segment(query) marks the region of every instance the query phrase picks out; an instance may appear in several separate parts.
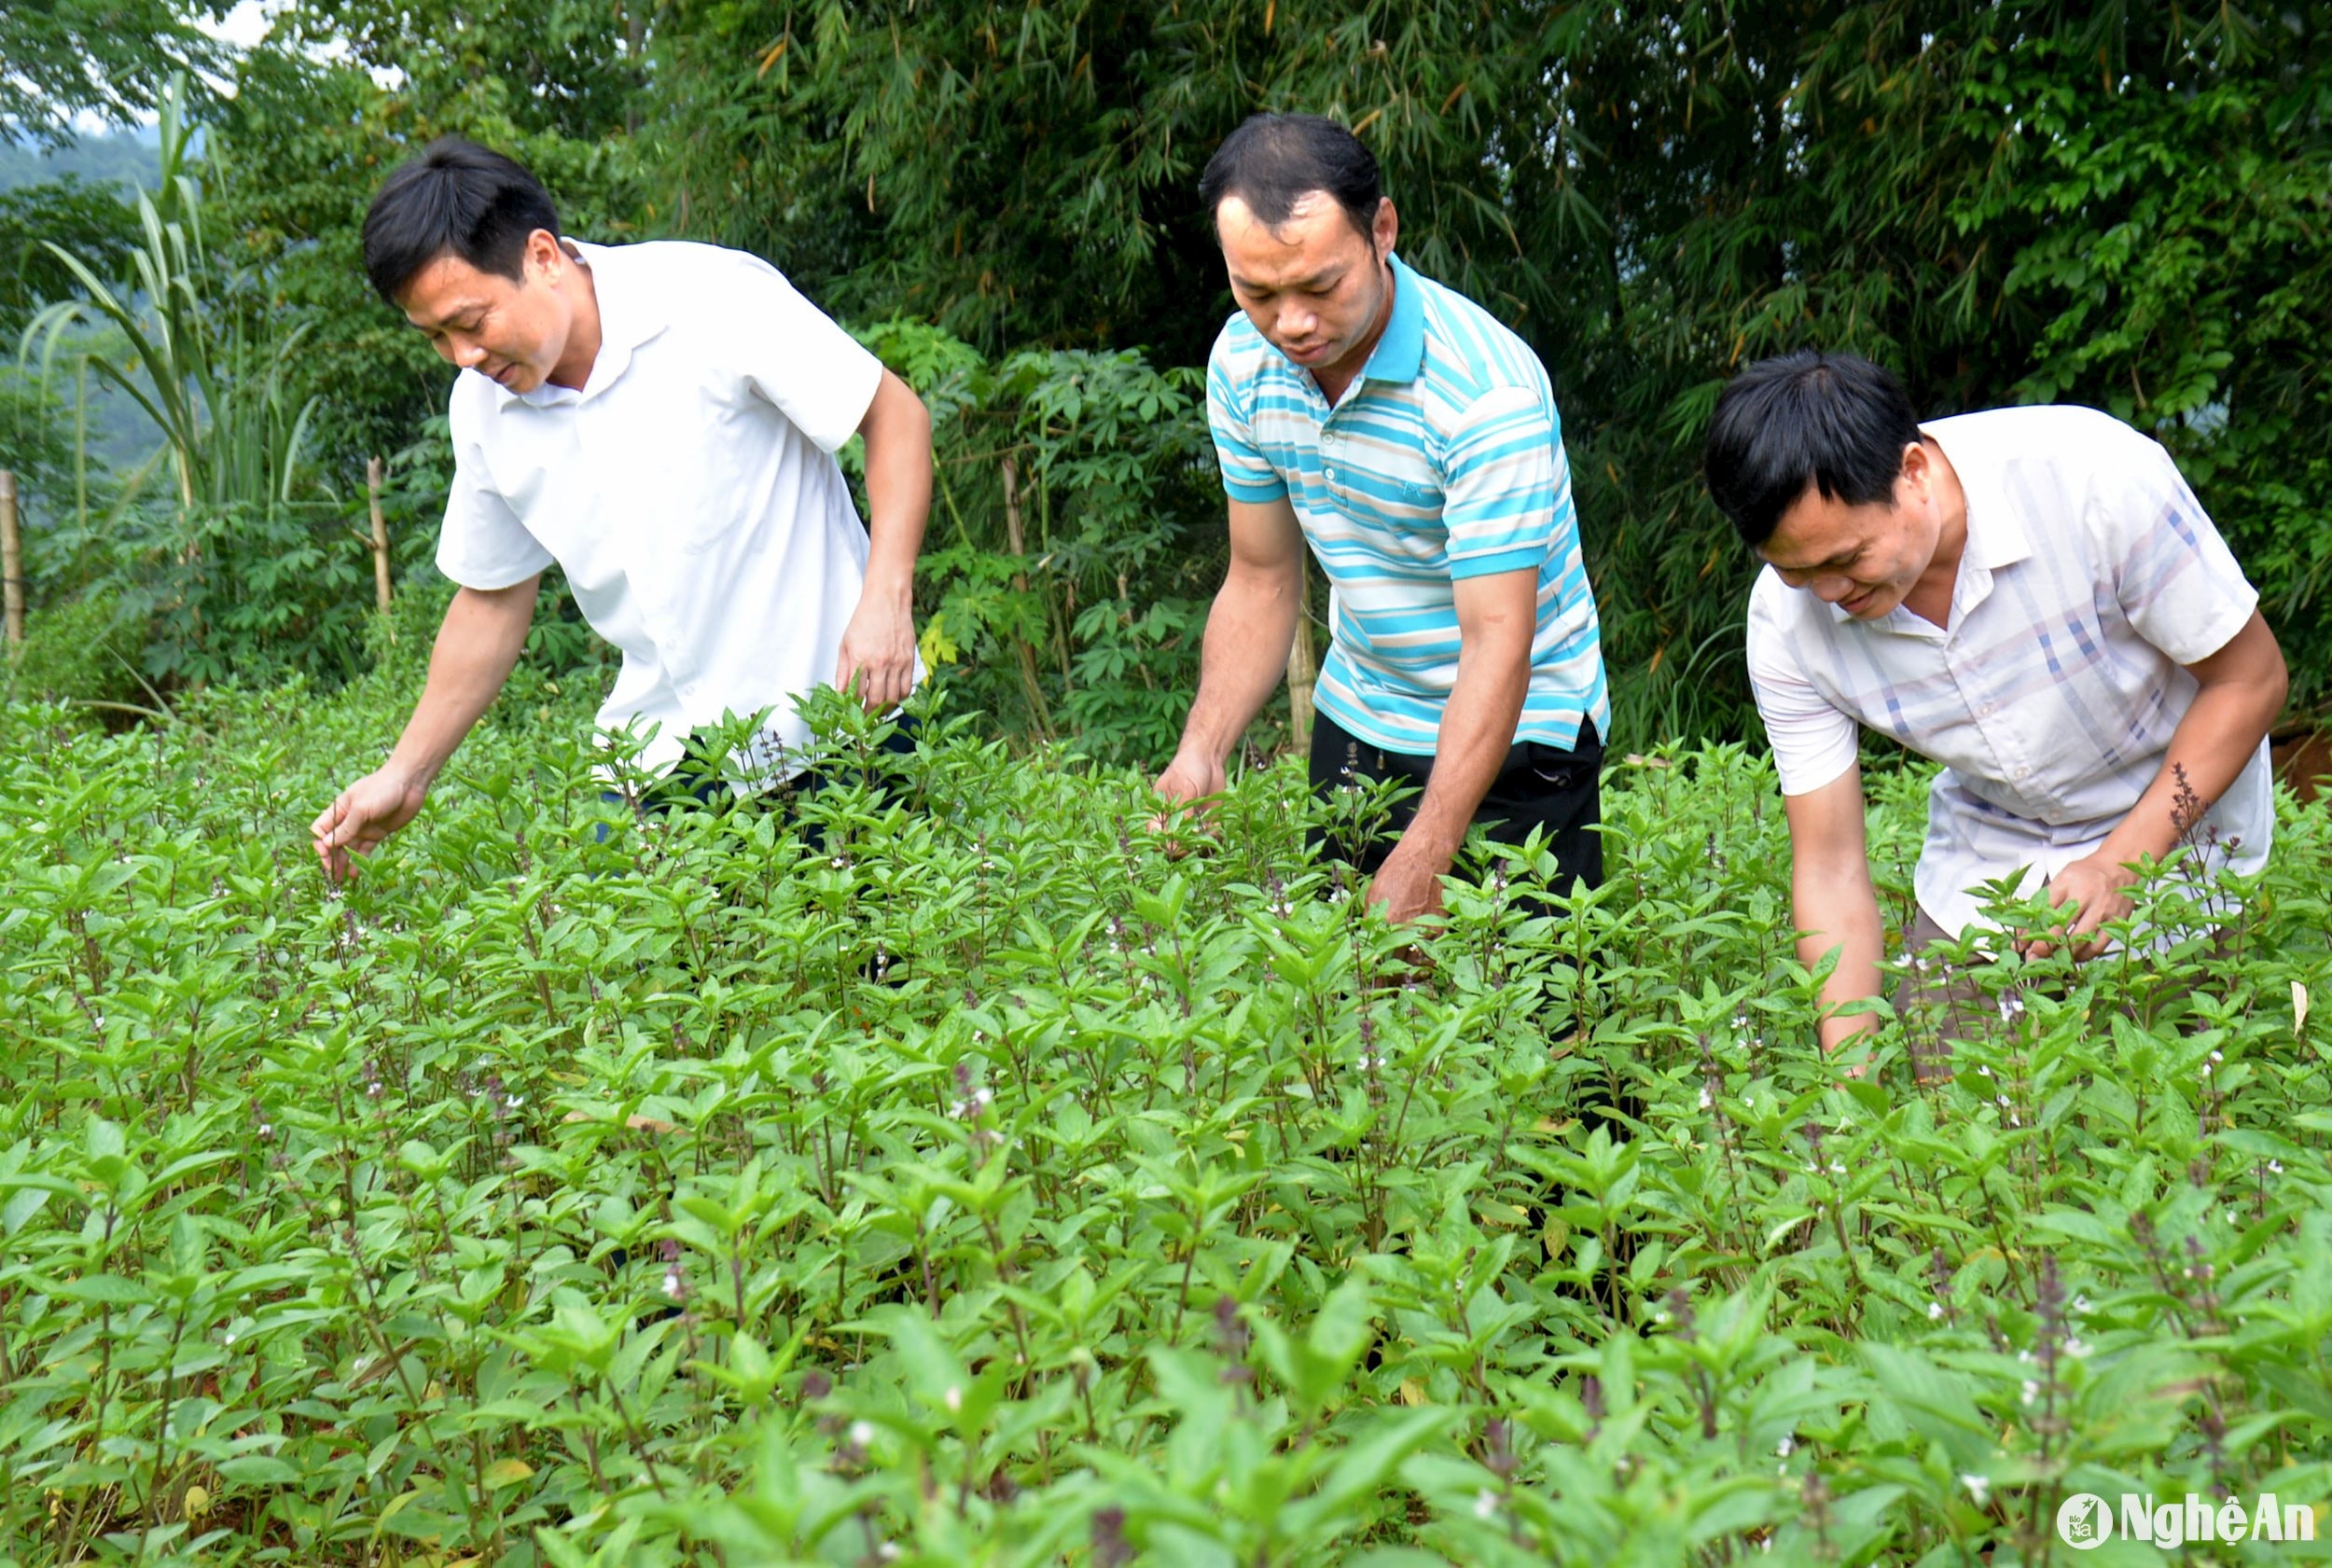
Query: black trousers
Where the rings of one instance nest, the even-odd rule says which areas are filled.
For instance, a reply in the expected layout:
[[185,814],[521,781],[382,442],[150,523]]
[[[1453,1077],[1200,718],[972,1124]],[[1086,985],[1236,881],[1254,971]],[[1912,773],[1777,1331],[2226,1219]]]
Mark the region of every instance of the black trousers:
[[[672,770],[632,802],[642,815],[659,815],[691,803],[716,809],[778,810],[789,814],[796,802],[835,782],[836,773],[813,768],[771,789],[744,797],[736,796],[726,780],[727,756],[701,731],[689,735],[683,756]],[[887,788],[897,783],[887,764],[891,757],[915,755],[919,722],[912,715],[899,715],[867,769],[841,767],[839,777]],[[626,797],[613,791],[602,791],[603,802],[622,805]],[[608,835],[604,825],[597,835],[603,842]]]
[[[1576,744],[1568,751],[1536,742],[1516,742],[1476,812],[1475,821],[1497,842],[1520,844],[1535,827],[1543,829],[1560,867],[1551,886],[1567,890],[1575,878],[1597,887],[1603,878],[1601,835],[1593,830],[1600,823],[1600,775],[1604,749],[1591,719],[1585,719]],[[1353,736],[1325,715],[1316,714],[1311,741],[1309,774],[1313,792],[1325,798],[1346,784],[1395,780],[1422,791],[1431,777],[1435,757],[1389,752]],[[1329,854],[1372,876],[1413,819],[1420,796],[1414,795],[1395,802],[1382,827],[1361,842],[1348,841],[1333,832],[1314,833],[1313,853]]]

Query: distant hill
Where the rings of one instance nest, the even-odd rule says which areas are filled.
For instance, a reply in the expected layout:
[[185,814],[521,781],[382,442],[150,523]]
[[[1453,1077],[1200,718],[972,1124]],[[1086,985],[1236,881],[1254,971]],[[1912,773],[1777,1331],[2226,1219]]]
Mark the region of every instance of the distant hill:
[[62,148],[49,149],[0,139],[0,192],[72,174],[90,183],[118,182],[128,187],[151,185],[155,175],[159,134],[151,127],[87,135]]

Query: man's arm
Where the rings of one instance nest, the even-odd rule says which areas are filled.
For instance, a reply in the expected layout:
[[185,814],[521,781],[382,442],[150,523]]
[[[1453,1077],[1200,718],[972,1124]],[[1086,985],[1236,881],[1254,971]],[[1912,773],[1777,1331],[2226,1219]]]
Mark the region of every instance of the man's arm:
[[916,649],[912,615],[913,571],[924,533],[933,486],[931,423],[925,405],[906,382],[886,368],[858,428],[865,440],[865,475],[868,505],[869,555],[862,593],[840,644],[834,685],[846,690],[856,678],[861,698],[870,711],[886,711],[904,701],[912,689]]
[[461,588],[449,606],[435,643],[424,690],[387,762],[349,787],[312,823],[312,835],[329,879],[338,883],[349,871],[349,853],[367,853],[416,816],[436,776],[499,692],[524,645],[537,596],[539,573],[507,588],[489,590]]
[[[2077,902],[2078,913],[2066,934],[2075,939],[2091,937],[2104,922],[2124,918],[2131,909],[2129,866],[2144,856],[2158,859],[2170,853],[2180,833],[2173,816],[2182,771],[2186,788],[2198,798],[2197,812],[2215,802],[2251,760],[2286,701],[2288,678],[2280,645],[2256,610],[2219,652],[2186,666],[2200,687],[2172,734],[2161,769],[2129,813],[2096,852],[2060,869],[2049,881],[2050,903]],[[2091,957],[2103,945],[2095,940],[2076,940],[2075,957]],[[2054,944],[2037,940],[2026,950],[2033,956],[2045,956]]]
[[1851,765],[1836,781],[1803,794],[1784,797],[1792,851],[1793,924],[1800,933],[1797,952],[1810,970],[1835,947],[1839,958],[1822,990],[1819,1034],[1825,1051],[1832,1051],[1874,1024],[1874,1015],[1837,1013],[1839,1006],[1876,997],[1881,990],[1880,964],[1883,949],[1882,923],[1867,861],[1864,807],[1858,767]]
[[1410,824],[1372,881],[1367,896],[1383,905],[1388,919],[1400,923],[1440,907],[1440,878],[1447,873],[1482,800],[1510,753],[1529,685],[1531,650],[1536,626],[1538,571],[1527,568],[1456,579],[1452,586],[1461,640],[1457,675],[1443,713],[1428,784]]
[[1201,680],[1175,757],[1156,782],[1158,792],[1177,804],[1221,792],[1226,785],[1225,758],[1284,676],[1302,604],[1302,534],[1291,503],[1284,496],[1268,503],[1228,502],[1230,560],[1225,581],[1211,608],[1204,635]]

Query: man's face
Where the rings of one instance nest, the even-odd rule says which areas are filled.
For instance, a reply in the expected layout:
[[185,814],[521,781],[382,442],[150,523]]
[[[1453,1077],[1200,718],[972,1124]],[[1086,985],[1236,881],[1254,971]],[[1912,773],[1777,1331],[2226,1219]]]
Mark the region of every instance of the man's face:
[[536,230],[529,239],[520,281],[480,271],[451,253],[437,257],[415,274],[397,301],[410,322],[428,336],[439,355],[458,368],[477,369],[514,393],[531,392],[544,384],[566,350],[574,311],[557,286],[562,269],[576,265],[547,230]]
[[1295,364],[1317,374],[1356,374],[1387,312],[1392,281],[1387,260],[1397,234],[1397,218],[1390,200],[1381,202],[1371,235],[1363,237],[1340,206],[1326,192],[1312,192],[1298,200],[1286,222],[1274,229],[1262,223],[1239,196],[1225,197],[1217,208],[1216,226],[1234,298],[1257,330]]
[[1935,559],[1942,523],[1930,481],[1932,465],[1923,446],[1906,448],[1905,471],[1897,478],[1893,503],[1851,504],[1823,494],[1812,485],[1784,514],[1758,552],[1789,585],[1839,606],[1851,617],[1867,621],[1884,617],[1909,595]]

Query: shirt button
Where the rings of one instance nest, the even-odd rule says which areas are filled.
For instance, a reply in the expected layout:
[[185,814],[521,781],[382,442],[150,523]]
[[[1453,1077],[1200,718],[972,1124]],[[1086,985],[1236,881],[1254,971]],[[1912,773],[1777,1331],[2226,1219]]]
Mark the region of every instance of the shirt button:
[[2031,770],[2028,766],[2020,765],[2013,770],[2013,777],[2019,781],[2025,780],[2029,775]]
[[1979,715],[1983,716],[1992,716],[1995,711],[1995,705],[1988,701],[1980,705]]

